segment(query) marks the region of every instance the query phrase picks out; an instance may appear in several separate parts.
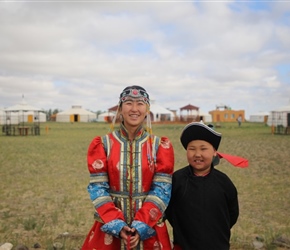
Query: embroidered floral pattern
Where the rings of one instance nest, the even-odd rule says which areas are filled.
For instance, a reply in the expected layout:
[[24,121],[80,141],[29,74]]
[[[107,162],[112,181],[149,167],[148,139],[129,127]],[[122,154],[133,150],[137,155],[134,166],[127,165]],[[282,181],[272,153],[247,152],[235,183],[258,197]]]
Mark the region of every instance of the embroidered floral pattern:
[[164,212],[168,204],[170,199],[171,189],[172,187],[170,183],[162,182],[153,182],[152,185],[152,190],[149,192],[147,197],[145,201],[154,203],[159,208],[161,212]]
[[146,224],[140,221],[138,221],[134,220],[131,226],[137,230],[140,236],[140,238],[142,241],[147,239],[155,235],[156,233],[156,231],[152,228],[150,227]]
[[170,148],[171,143],[170,142],[169,140],[161,140],[161,146],[166,149]]
[[155,243],[154,241],[153,250],[159,250],[163,249],[163,248],[162,244],[158,241],[156,241]]
[[102,169],[104,166],[104,164],[101,160],[97,159],[99,160],[95,160],[92,165],[95,170],[100,169]]
[[93,183],[88,185],[88,188],[87,188],[90,195],[91,200],[94,201],[99,198],[105,196],[110,197],[108,192],[107,192],[109,188],[108,183]]
[[152,208],[152,210],[151,208],[149,212],[150,218],[152,221],[153,221],[157,219],[158,214],[158,210],[156,208]]
[[113,236],[108,234],[105,234],[104,240],[104,244],[107,245],[108,245],[112,244],[113,240]]
[[89,241],[91,241],[94,236],[94,232],[92,231],[89,238]]
[[104,224],[101,228],[102,231],[112,236],[119,238],[119,235],[122,228],[127,225],[124,221],[120,220],[113,220],[108,223]]

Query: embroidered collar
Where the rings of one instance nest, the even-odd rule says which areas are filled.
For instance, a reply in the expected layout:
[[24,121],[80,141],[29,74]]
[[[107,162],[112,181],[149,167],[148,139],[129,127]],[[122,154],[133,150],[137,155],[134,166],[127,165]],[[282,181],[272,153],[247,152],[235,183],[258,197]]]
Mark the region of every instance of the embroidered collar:
[[[144,125],[140,125],[139,128],[138,127],[135,133],[134,139],[139,139],[146,131],[144,127],[142,126]],[[125,124],[121,123],[120,128],[120,132],[121,136],[127,138],[125,139],[129,139],[129,135],[128,131],[124,125]]]

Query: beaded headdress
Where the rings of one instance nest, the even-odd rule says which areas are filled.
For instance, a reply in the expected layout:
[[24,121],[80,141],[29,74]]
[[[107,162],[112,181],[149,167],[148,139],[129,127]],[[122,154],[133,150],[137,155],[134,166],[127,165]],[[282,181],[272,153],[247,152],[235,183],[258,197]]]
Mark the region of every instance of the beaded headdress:
[[120,95],[120,103],[126,101],[129,97],[138,98],[145,102],[146,104],[150,106],[150,103],[149,96],[145,89],[139,86],[135,85],[133,85],[125,88]]

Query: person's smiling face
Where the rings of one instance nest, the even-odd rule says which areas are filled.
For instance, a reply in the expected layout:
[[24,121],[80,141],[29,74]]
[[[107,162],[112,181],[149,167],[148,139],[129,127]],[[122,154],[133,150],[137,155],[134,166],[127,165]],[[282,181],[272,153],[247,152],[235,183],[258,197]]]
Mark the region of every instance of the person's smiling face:
[[200,140],[194,140],[187,144],[187,157],[188,163],[193,167],[195,175],[203,175],[209,172],[211,167],[211,164],[213,160],[213,157],[216,156],[216,151],[212,145],[206,141]]
[[147,112],[147,106],[145,102],[141,99],[137,98],[133,98],[129,97],[131,98],[127,98],[127,100],[122,103],[121,110],[121,114],[123,118],[124,125],[127,129],[139,127],[143,122],[146,116]]

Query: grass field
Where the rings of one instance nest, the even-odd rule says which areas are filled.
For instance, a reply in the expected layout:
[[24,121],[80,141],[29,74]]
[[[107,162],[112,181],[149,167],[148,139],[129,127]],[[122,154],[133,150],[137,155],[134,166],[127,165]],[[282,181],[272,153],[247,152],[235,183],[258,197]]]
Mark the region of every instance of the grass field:
[[[65,249],[78,249],[81,245],[93,222],[93,208],[86,189],[89,179],[86,163],[86,154],[88,146],[94,136],[108,133],[109,125],[97,123],[82,124],[78,123],[43,123],[41,127],[41,136],[0,136],[0,243],[10,242],[15,246],[21,244],[25,245],[31,249],[36,243],[40,244],[41,249],[53,249],[53,243],[58,242],[62,243]],[[224,160],[216,167],[228,175],[234,182],[239,192],[240,216],[237,223],[232,230],[231,249],[253,249],[252,242],[257,237],[263,241],[265,249],[281,249],[271,244],[274,239],[280,236],[290,237],[290,135],[272,135],[270,128],[262,124],[243,123],[241,127],[234,123],[226,123],[216,130],[222,133],[223,137],[219,151],[225,153],[242,156],[249,159],[250,167],[245,169],[237,168],[230,165]],[[170,138],[175,149],[175,169],[181,168],[187,164],[184,150],[179,141],[179,136],[184,125],[176,124],[155,124],[152,131],[157,135],[164,135]],[[45,126],[49,128],[46,134]]]

